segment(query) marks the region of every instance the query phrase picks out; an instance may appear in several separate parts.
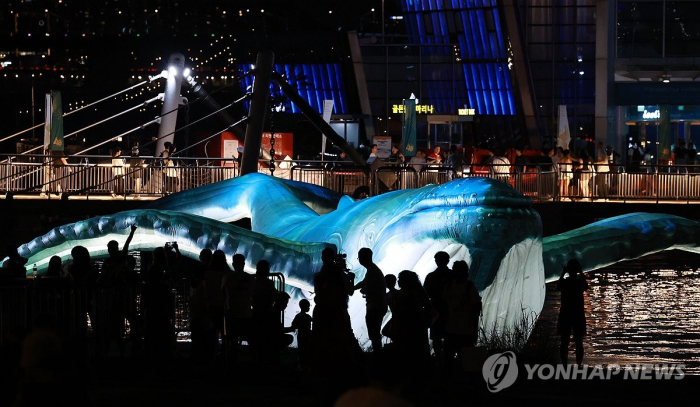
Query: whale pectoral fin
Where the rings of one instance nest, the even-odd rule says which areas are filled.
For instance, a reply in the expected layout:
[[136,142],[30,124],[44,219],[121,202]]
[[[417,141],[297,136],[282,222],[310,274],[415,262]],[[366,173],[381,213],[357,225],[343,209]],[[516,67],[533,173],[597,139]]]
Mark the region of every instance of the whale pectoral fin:
[[563,266],[569,259],[576,259],[580,262],[583,271],[590,271],[625,260],[634,259],[663,250],[676,249],[695,252],[699,252],[700,240],[700,223],[692,220],[673,215],[650,213],[632,213],[606,219],[577,229],[543,239],[543,256],[546,281],[555,281],[559,276]]
[[238,253],[245,255],[249,270],[254,270],[257,261],[264,259],[270,263],[271,271],[283,273],[288,284],[307,290],[312,288],[313,275],[320,267],[322,249],[335,246],[327,243],[295,242],[258,233],[222,222],[194,215],[162,210],[146,209],[121,212],[113,215],[97,217],[58,227],[26,244],[20,246],[18,250],[20,255],[29,259],[28,264],[36,264],[40,274],[46,270],[50,257],[56,255],[67,261],[71,258],[71,249],[76,246],[85,246],[93,259],[107,257],[107,243],[111,240],[116,240],[122,244],[127,238],[132,224],[137,226],[130,248],[134,249],[151,250],[164,246],[166,242],[177,241],[181,255],[197,260],[201,249],[223,250],[231,262],[232,255]]

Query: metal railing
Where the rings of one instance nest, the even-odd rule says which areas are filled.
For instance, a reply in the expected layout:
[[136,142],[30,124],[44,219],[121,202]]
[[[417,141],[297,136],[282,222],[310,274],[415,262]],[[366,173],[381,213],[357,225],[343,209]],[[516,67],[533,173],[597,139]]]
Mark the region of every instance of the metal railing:
[[[372,196],[396,190],[422,187],[428,184],[441,184],[456,178],[487,177],[507,183],[536,202],[579,200],[643,200],[650,201],[669,200],[690,202],[700,200],[700,166],[690,165],[662,166],[642,166],[635,172],[626,172],[623,166],[593,164],[576,168],[572,164],[494,165],[464,165],[457,169],[437,165],[385,163],[381,166],[358,167],[349,162],[327,162],[290,160],[281,161],[273,176],[324,186],[343,194],[358,196],[361,192]],[[97,156],[82,157],[82,161],[58,166],[50,164],[50,157],[28,156],[21,162],[8,160],[0,163],[0,194],[24,195],[57,194],[86,197],[102,195],[120,198],[147,196],[160,196],[211,184],[238,176],[235,160],[218,158],[176,158],[174,166],[163,166],[163,159],[151,157],[124,157],[122,165],[112,165],[111,157]],[[271,174],[265,162],[261,161],[259,172]]]
[[45,278],[29,279],[0,280],[0,344],[14,330],[19,329],[27,331],[38,325],[49,323],[67,338],[93,338],[97,343],[126,338],[136,324],[140,286],[123,285],[119,286],[98,285],[87,287],[78,285],[68,278]]
[[[141,307],[142,282],[115,285],[99,284],[84,286],[76,284],[69,278],[52,278],[42,277],[35,279],[0,279],[0,347],[6,338],[17,330],[28,331],[34,327],[48,322],[67,338],[92,338],[96,345],[108,343],[112,340],[127,340],[138,341],[143,334],[143,319]],[[190,311],[191,281],[187,279],[180,279],[175,282],[171,297],[172,303],[167,306],[171,310],[170,327],[176,339],[190,339]],[[270,273],[270,279],[278,292],[284,292],[286,288],[284,275],[280,273]],[[279,316],[284,323],[284,312]],[[41,320],[49,317],[51,321]]]

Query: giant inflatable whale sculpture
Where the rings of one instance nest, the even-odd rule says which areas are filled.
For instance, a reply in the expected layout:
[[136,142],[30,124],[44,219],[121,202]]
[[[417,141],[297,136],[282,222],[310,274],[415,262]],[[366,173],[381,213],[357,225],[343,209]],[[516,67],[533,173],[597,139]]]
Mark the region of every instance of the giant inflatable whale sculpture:
[[[314,185],[268,177],[259,173],[244,176],[162,198],[142,209],[98,217],[59,227],[19,248],[19,252],[42,271],[53,254],[68,260],[72,246],[83,245],[97,258],[106,256],[106,241],[123,239],[133,223],[139,226],[131,248],[153,249],[175,239],[184,255],[195,259],[203,248],[224,250],[229,257],[240,252],[247,257],[247,270],[252,272],[256,262],[263,258],[269,260],[273,270],[284,274],[296,297],[311,296],[313,275],[320,268],[320,252],[331,245],[348,254],[348,266],[361,280],[364,271],[355,258],[361,247],[372,248],[377,265],[386,273],[396,274],[405,269],[415,270],[422,278],[435,268],[433,257],[437,251],[448,251],[452,261],[465,260],[470,264],[470,276],[475,282],[485,302],[482,324],[487,332],[499,332],[520,324],[524,317],[540,314],[544,300],[544,282],[558,277],[562,264],[570,258],[578,258],[586,271],[618,261],[674,247],[697,252],[700,228],[697,222],[669,215],[631,214],[596,223],[564,234],[543,239],[540,218],[528,199],[506,184],[486,178],[459,179],[440,185],[430,185],[414,190],[395,191],[356,202]],[[364,341],[363,301],[358,294],[351,299],[350,309],[355,331]],[[250,218],[251,231],[228,224],[244,218]]]

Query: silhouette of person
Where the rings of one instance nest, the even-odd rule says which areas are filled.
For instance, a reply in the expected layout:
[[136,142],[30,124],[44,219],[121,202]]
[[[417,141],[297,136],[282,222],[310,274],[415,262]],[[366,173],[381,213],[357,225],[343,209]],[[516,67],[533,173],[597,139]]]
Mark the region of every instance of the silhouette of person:
[[192,270],[190,275],[185,274],[185,277],[191,277],[191,287],[193,288],[197,285],[203,280],[205,275],[209,268],[213,254],[212,249],[205,248],[200,251],[199,258],[199,263]]
[[173,321],[174,313],[171,287],[166,279],[165,248],[159,247],[153,251],[154,262],[148,272],[145,283],[142,289],[141,305],[144,322],[144,333],[146,356],[152,360],[161,362],[170,355],[173,336]]
[[336,252],[334,248],[325,248],[321,255],[323,264],[320,271],[314,275],[314,302],[312,340],[313,347],[312,362],[312,368],[318,373],[344,373],[356,363],[356,349],[359,348],[357,341],[353,334],[348,309],[348,299],[353,290],[349,277],[344,274],[335,263]]
[[213,325],[215,330],[223,330],[224,318],[224,301],[222,287],[222,281],[224,276],[231,271],[227,263],[226,256],[222,250],[216,250],[213,253],[209,269],[205,274],[204,279],[204,285],[209,309]]
[[395,295],[398,290],[396,288],[397,278],[395,275],[391,274],[387,274],[386,276],[385,274],[385,282],[387,289],[387,301],[390,302],[393,295]]
[[469,267],[465,261],[459,260],[454,263],[453,268],[454,280],[450,282],[446,288],[445,297],[447,312],[445,323],[445,335],[444,348],[446,361],[453,362],[455,353],[461,357],[461,349],[465,347],[472,347],[477,343],[479,318],[482,307],[481,298],[476,287],[473,282],[469,280]]
[[299,363],[302,370],[307,370],[309,366],[311,346],[312,317],[308,313],[310,309],[310,301],[303,299],[299,301],[300,312],[294,317],[291,326],[291,330],[296,330],[297,338],[297,343]]
[[213,254],[210,249],[203,249],[200,253],[199,258],[200,262],[193,270],[191,278],[189,297],[189,312],[192,346],[192,358],[197,361],[208,358],[213,352],[214,343],[213,332],[213,324],[209,309],[204,278],[209,268]]
[[[570,259],[563,268],[561,275],[557,283],[557,288],[561,293],[561,304],[557,327],[557,331],[561,337],[560,352],[562,364],[566,365],[568,362],[568,348],[572,332],[576,349],[576,363],[581,366],[584,354],[583,343],[583,337],[586,331],[586,321],[584,309],[584,299],[583,292],[588,289],[588,284],[585,278],[578,278],[582,271],[580,263],[575,259]],[[568,278],[564,277],[568,272]]]
[[252,302],[252,345],[256,354],[258,361],[265,361],[265,357],[274,346],[275,340],[273,333],[274,327],[271,323],[275,315],[274,308],[278,293],[274,285],[273,281],[269,279],[270,273],[270,263],[266,260],[260,260],[256,265],[256,273],[253,287]]
[[128,256],[128,248],[138,226],[131,224],[130,233],[121,251],[116,240],[109,241],[107,245],[109,256],[103,263],[100,275],[97,280],[99,292],[96,302],[100,308],[111,312],[98,312],[99,318],[93,321],[96,343],[104,347],[103,351],[106,352],[113,341],[118,344],[122,356],[125,350],[124,336],[125,332],[124,318],[133,323],[136,310],[132,305],[135,293],[128,292],[126,282],[135,282],[135,275],[134,271],[135,261],[132,257]]
[[62,265],[62,261],[60,257],[58,256],[52,256],[50,259],[48,269],[46,273],[46,277],[61,277]]
[[283,322],[283,315],[289,303],[290,297],[286,292],[279,292],[276,296],[273,308],[273,311],[270,316],[269,327],[269,333],[271,348],[267,354],[270,361],[275,364],[279,364],[280,358],[279,350],[288,347],[292,343],[294,339],[293,335],[289,334],[294,328],[285,328]]
[[130,233],[121,250],[119,250],[119,244],[115,239],[108,242],[107,246],[109,257],[103,263],[102,272],[98,281],[103,284],[112,284],[132,280],[133,268],[135,264],[132,259],[129,258],[128,254],[129,246],[136,230],[138,226],[131,224]]
[[254,277],[244,271],[245,263],[245,256],[241,254],[234,254],[232,261],[234,272],[225,274],[222,280],[222,288],[224,297],[225,309],[225,323],[226,339],[231,345],[231,351],[232,361],[235,362],[237,358],[239,339],[247,339],[253,315],[252,310],[252,304],[254,281]]
[[430,351],[428,337],[428,327],[430,323],[432,305],[416,273],[409,270],[404,270],[399,273],[398,282],[400,288],[392,297],[391,303],[392,319],[392,339],[394,347],[404,364],[406,369],[420,369],[427,368],[430,360]]
[[6,252],[8,257],[2,264],[2,270],[3,274],[6,274],[16,278],[24,278],[26,275],[26,271],[25,266],[27,263],[28,259],[23,257],[19,255],[17,246],[11,244],[6,247]]
[[71,249],[72,260],[68,267],[68,274],[73,280],[75,285],[79,287],[84,287],[87,285],[93,285],[95,278],[95,274],[91,262],[90,252],[83,246],[76,246]]
[[186,273],[183,270],[185,267],[183,263],[183,257],[180,251],[177,242],[167,242],[164,247],[166,250],[166,254],[168,262],[169,270],[170,275],[166,275],[166,279],[170,279],[176,282],[183,278]]
[[448,284],[452,281],[453,275],[448,265],[450,258],[447,252],[441,251],[435,254],[434,258],[437,266],[436,270],[427,275],[424,282],[424,287],[431,302],[438,315],[437,319],[430,328],[430,338],[432,341],[434,351],[439,363],[443,363],[443,343],[445,336],[445,327],[447,311],[447,305],[445,299],[445,291]]
[[386,294],[386,283],[382,272],[377,265],[373,262],[371,249],[365,247],[361,249],[358,254],[358,259],[361,265],[367,269],[363,280],[354,286],[355,290],[360,289],[362,294],[366,299],[366,314],[365,319],[368,333],[374,353],[382,349],[382,344],[381,326],[388,309]]
[[[392,274],[388,274],[384,276],[387,289],[386,298],[387,296],[387,303],[391,308],[392,299],[397,295],[398,291],[396,288],[397,281],[397,277]],[[392,327],[393,326],[392,318],[387,321],[381,331],[382,335],[386,336],[388,338],[393,339]]]

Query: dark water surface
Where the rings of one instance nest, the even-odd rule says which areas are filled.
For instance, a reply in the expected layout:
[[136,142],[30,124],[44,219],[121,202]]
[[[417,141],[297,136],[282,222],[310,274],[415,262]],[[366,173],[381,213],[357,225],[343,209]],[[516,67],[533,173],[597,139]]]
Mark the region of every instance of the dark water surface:
[[[700,374],[700,254],[675,250],[662,252],[639,259],[624,262],[588,273],[587,277],[590,288],[585,297],[588,331],[585,341],[585,351],[584,364],[595,365],[654,363],[682,363],[686,365],[685,373]],[[559,308],[559,294],[552,283],[547,285],[547,295],[542,315],[543,322],[554,330]],[[573,361],[573,351],[569,358]]]

